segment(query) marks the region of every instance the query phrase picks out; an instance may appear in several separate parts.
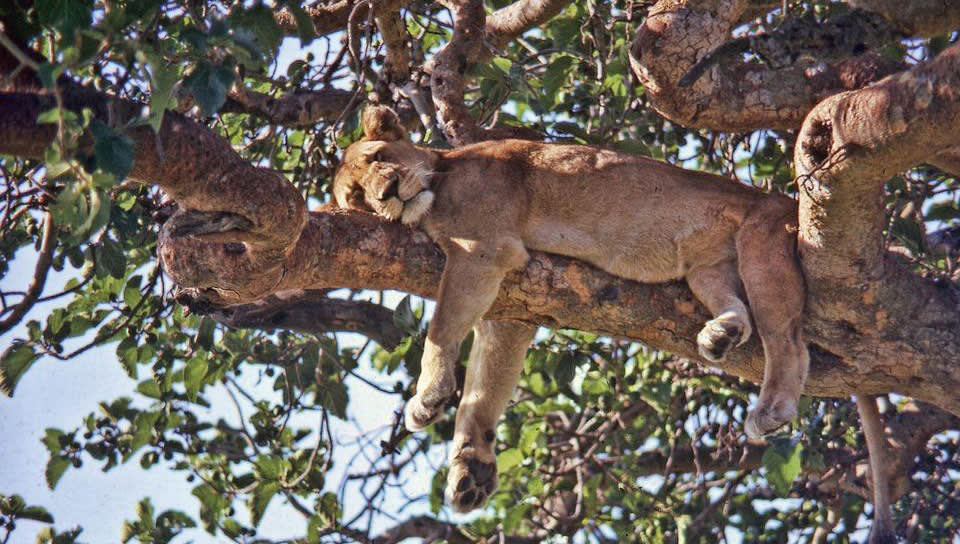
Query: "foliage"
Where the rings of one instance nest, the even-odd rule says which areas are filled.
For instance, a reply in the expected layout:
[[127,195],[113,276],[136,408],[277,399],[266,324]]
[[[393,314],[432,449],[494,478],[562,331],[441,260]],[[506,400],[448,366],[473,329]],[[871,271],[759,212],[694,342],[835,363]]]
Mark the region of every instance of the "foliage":
[[[125,397],[104,401],[72,429],[47,429],[42,440],[49,453],[45,480],[51,489],[87,462],[107,471],[134,460],[145,470],[170,469],[192,482],[194,506],[156,513],[148,497],[138,503],[135,520],[124,522],[121,541],[186,541],[200,529],[239,542],[249,541],[271,505],[284,502],[304,516],[308,543],[364,536],[369,523],[383,528],[403,513],[396,505],[407,501],[442,516],[442,469],[427,495],[408,497],[397,485],[428,475],[453,432],[450,420],[414,437],[403,432],[399,419],[365,430],[354,443],[335,436],[331,427],[353,419],[366,405],[353,391],[371,386],[400,407],[418,370],[425,325],[422,306],[406,298],[397,308],[394,323],[409,335],[396,350],[346,346],[334,335],[230,329],[173,303],[172,287],[156,263],[156,223],[166,211],[159,191],[123,181],[133,159],[132,129],[159,126],[165,110],[190,105],[251,162],[278,170],[315,202],[327,201],[336,149],[359,136],[357,111],[304,128],[285,128],[229,108],[229,90],[235,83],[272,95],[331,86],[381,92],[380,82],[362,80],[346,66],[339,36],[315,36],[304,12],[294,5],[296,31],[281,29],[268,6],[260,2],[37,0],[30,9],[0,5],[9,32],[44,56],[39,72],[49,87],[62,74],[149,106],[133,124],[120,127],[57,107],[41,117],[59,131],[42,163],[0,156],[3,193],[0,250],[0,274],[8,275],[15,261],[33,262],[47,228],[55,231],[52,268],[70,277],[61,291],[42,294],[58,306],[47,313],[34,312],[0,356],[0,391],[9,395],[39,357],[71,361],[95,346],[114,345],[117,362],[139,385]],[[734,533],[751,542],[782,542],[807,536],[840,513],[833,542],[849,542],[866,520],[863,499],[840,485],[820,485],[838,470],[853,467],[861,439],[850,425],[854,410],[848,401],[811,400],[791,429],[773,439],[753,464],[737,465],[746,447],[739,432],[753,386],[645,347],[572,331],[542,331],[526,360],[519,396],[498,427],[500,488],[482,514],[466,522],[462,530],[475,536],[554,534],[579,541],[710,542]],[[575,1],[543,27],[474,68],[467,102],[477,120],[534,127],[553,141],[598,144],[738,177],[762,188],[794,193],[791,158],[794,134],[766,130],[743,135],[688,130],[655,115],[628,70],[627,49],[645,9],[638,2]],[[926,246],[926,224],[955,225],[960,219],[957,180],[926,167],[889,182],[889,241],[905,246],[925,273],[956,280],[955,257]],[[897,519],[919,518],[917,541],[945,541],[958,532],[960,448],[955,436],[939,436],[921,456],[911,498],[898,504]],[[437,6],[415,3],[403,15],[420,55],[434,53],[451,33]],[[10,533],[21,519],[53,524],[51,514],[14,496],[0,496],[0,526]],[[243,417],[234,426],[206,410],[214,393],[225,390]],[[48,526],[37,536],[37,542],[75,542],[80,529],[58,532]],[[383,66],[382,47],[374,36],[364,58],[375,73]],[[941,36],[912,48],[920,56],[944,44]],[[296,58],[287,67],[277,64],[283,42]],[[251,391],[240,377],[251,374],[266,385]],[[4,293],[1,317],[10,313],[15,293]],[[314,45],[309,53],[296,52],[297,39]],[[426,141],[440,137],[427,128],[417,134]],[[346,504],[348,496],[363,496],[365,505]],[[329,477],[335,466],[346,471],[336,482]]]

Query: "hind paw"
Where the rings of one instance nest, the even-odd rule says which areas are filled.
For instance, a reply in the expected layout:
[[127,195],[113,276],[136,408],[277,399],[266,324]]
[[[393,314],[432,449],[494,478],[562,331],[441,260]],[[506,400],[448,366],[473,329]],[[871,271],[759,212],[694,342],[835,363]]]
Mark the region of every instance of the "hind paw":
[[759,438],[777,429],[793,420],[797,414],[797,401],[793,398],[776,401],[766,401],[758,400],[756,407],[750,412],[744,424],[745,432],[749,438]]
[[405,425],[408,430],[413,431],[418,431],[422,430],[437,420],[442,416],[449,401],[452,395],[432,394],[418,394],[411,398],[408,402],[405,409]]
[[698,351],[702,357],[712,362],[719,362],[723,360],[731,349],[743,343],[749,336],[749,331],[746,325],[736,317],[731,318],[725,315],[707,322],[697,336]]
[[476,457],[477,453],[473,448],[465,449],[452,461],[445,491],[446,500],[456,512],[468,512],[484,505],[497,486],[496,462],[485,462]]

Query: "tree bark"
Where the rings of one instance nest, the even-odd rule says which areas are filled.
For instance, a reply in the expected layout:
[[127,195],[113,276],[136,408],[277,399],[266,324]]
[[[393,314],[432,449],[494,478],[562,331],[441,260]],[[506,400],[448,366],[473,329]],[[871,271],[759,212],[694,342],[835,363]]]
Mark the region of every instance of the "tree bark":
[[[253,232],[229,235],[173,236],[177,215],[166,223],[161,233],[159,252],[163,265],[175,281],[218,306],[248,303],[285,290],[344,287],[378,289],[396,289],[427,297],[434,296],[444,261],[443,255],[424,233],[362,213],[325,209],[303,217],[304,204],[298,193],[278,174],[246,165],[213,131],[175,114],[166,114],[159,136],[142,127],[131,131],[136,151],[131,177],[159,184],[187,207],[212,212],[227,210],[250,220]],[[892,301],[883,317],[900,329],[869,330],[846,327],[837,334],[835,317],[813,304],[806,314],[812,361],[806,394],[843,397],[859,392],[875,393],[900,392],[960,414],[960,372],[956,371],[960,352],[960,312],[954,292],[908,273],[901,267],[895,283],[901,291],[881,294]],[[546,326],[572,328],[638,340],[653,347],[698,360],[695,336],[709,316],[684,283],[642,284],[616,277],[573,259],[534,252],[526,269],[509,274],[488,317],[516,319]],[[0,152],[37,158],[54,136],[50,125],[36,125],[36,115],[52,106],[50,97],[19,93],[0,93]],[[762,378],[764,361],[759,341],[753,339],[716,367],[759,384]],[[98,106],[89,94],[67,100],[76,108],[87,105],[106,120],[104,96]],[[904,316],[895,316],[898,307],[913,308],[924,307]],[[127,103],[131,115],[139,109]]]
[[743,22],[752,7],[748,0],[661,0],[651,9],[631,47],[630,58],[633,71],[643,85],[652,107],[665,117],[682,125],[722,131],[743,131],[759,129],[787,129],[799,127],[807,113],[821,100],[840,91],[858,88],[900,69],[899,65],[872,53],[824,62],[821,58],[805,57],[784,66],[774,66],[756,61],[744,61],[741,53],[723,59],[688,88],[679,88],[679,81],[703,58],[730,40],[732,30]]

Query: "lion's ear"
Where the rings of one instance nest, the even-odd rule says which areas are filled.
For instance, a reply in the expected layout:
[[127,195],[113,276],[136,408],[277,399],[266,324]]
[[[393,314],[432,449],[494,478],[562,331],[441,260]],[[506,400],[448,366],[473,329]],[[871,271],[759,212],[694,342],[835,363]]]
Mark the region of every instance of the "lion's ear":
[[362,123],[366,139],[374,141],[393,141],[405,139],[407,137],[405,129],[403,128],[397,115],[393,110],[385,106],[369,106],[362,112]]

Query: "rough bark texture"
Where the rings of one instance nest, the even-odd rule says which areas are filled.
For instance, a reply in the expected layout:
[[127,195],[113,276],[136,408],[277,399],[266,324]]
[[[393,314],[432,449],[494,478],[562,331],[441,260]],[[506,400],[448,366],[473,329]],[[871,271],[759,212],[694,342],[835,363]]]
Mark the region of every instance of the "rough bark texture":
[[[325,290],[293,290],[283,291],[254,302],[226,307],[203,308],[199,311],[228,326],[238,328],[250,328],[269,331],[280,329],[311,333],[322,333],[332,331],[359,332],[389,350],[395,348],[406,334],[393,323],[393,311],[378,304],[364,301],[345,300],[328,298]],[[187,296],[177,299],[189,307],[196,305],[202,306],[205,301],[192,299]]]
[[[167,114],[158,138],[145,128],[131,131],[137,148],[131,177],[159,184],[187,207],[208,212],[230,211],[251,221],[250,233],[200,236],[171,235],[184,222],[176,215],[163,226],[159,253],[166,270],[182,286],[192,288],[216,306],[247,303],[284,290],[342,287],[401,290],[428,297],[433,297],[445,258],[425,234],[362,213],[326,210],[306,216],[301,196],[277,174],[247,165],[215,133],[178,115]],[[957,299],[949,289],[930,284],[904,271],[897,281],[903,291],[883,294],[889,301],[881,317],[885,327],[871,330],[838,325],[834,314],[822,315],[823,305],[812,305],[808,318],[812,363],[807,394],[845,397],[857,392],[878,393],[897,391],[960,414],[960,374],[956,370],[960,345]],[[554,327],[568,327],[637,340],[697,360],[696,334],[709,316],[683,283],[648,285],[624,280],[569,258],[534,253],[526,269],[508,276],[488,317],[516,319]],[[51,106],[51,98],[29,94],[0,93],[0,152],[38,158],[53,136],[51,127],[34,123],[37,115]],[[758,383],[763,375],[763,351],[755,338],[716,367]],[[88,95],[67,100],[75,107],[95,105]],[[113,110],[120,110],[137,111],[131,104],[118,104]],[[105,113],[102,95],[95,112]]]
[[336,119],[350,106],[354,93],[346,90],[328,88],[315,91],[307,91],[295,92],[276,97],[237,86],[228,95],[229,100],[221,111],[228,112],[242,112],[252,114],[273,124],[297,128],[311,126],[325,120]]
[[912,0],[908,2],[897,0],[849,0],[849,4],[854,7],[878,13],[897,26],[905,35],[930,36],[947,33],[960,26],[960,3],[949,0]]
[[571,0],[519,0],[490,14],[486,19],[485,30],[488,40],[494,47],[499,48],[503,47],[529,29],[544,23],[560,12],[565,6],[569,4]]
[[539,135],[518,127],[505,127],[483,128],[473,119],[465,103],[466,73],[471,64],[488,59],[492,51],[485,44],[502,47],[530,28],[547,20],[568,4],[570,0],[520,0],[496,11],[487,17],[480,0],[447,0],[444,4],[449,8],[454,19],[454,30],[452,38],[434,57],[427,71],[431,74],[431,84],[432,97],[441,128],[450,143],[457,146],[488,139],[514,138],[529,139],[540,139]]
[[807,113],[819,101],[840,91],[859,88],[898,69],[898,65],[872,53],[826,62],[821,57],[803,57],[785,66],[774,66],[756,61],[745,62],[741,54],[732,55],[720,61],[688,88],[678,88],[679,82],[697,62],[730,40],[732,30],[742,22],[752,6],[747,0],[712,0],[701,2],[686,0],[662,0],[651,9],[631,48],[631,63],[633,71],[643,85],[652,107],[665,117],[683,125],[723,131],[740,131],[764,128],[782,129],[799,127]]
[[[934,379],[931,387],[941,389],[942,396],[957,396],[941,380],[957,376],[955,363],[960,356],[956,343],[960,338],[959,299],[954,288],[918,278],[900,260],[883,250],[883,185],[891,176],[955,147],[960,122],[960,46],[953,46],[932,61],[888,78],[866,89],[833,96],[819,104],[808,116],[799,137],[795,158],[800,182],[800,249],[809,290],[808,303],[811,313],[822,318],[809,323],[813,338],[828,350],[857,338],[861,345],[852,355],[852,363],[863,368],[877,361],[887,361],[888,372],[907,381],[921,358],[925,363],[924,374]],[[898,346],[907,334],[910,342]],[[865,384],[862,392],[871,392]]]
[[469,59],[481,56],[483,32],[486,17],[481,0],[450,0],[444,4],[449,8],[454,19],[453,37],[434,57],[431,69],[431,89],[441,128],[451,144],[458,146],[484,139],[483,131],[472,117],[464,102],[465,76]]

